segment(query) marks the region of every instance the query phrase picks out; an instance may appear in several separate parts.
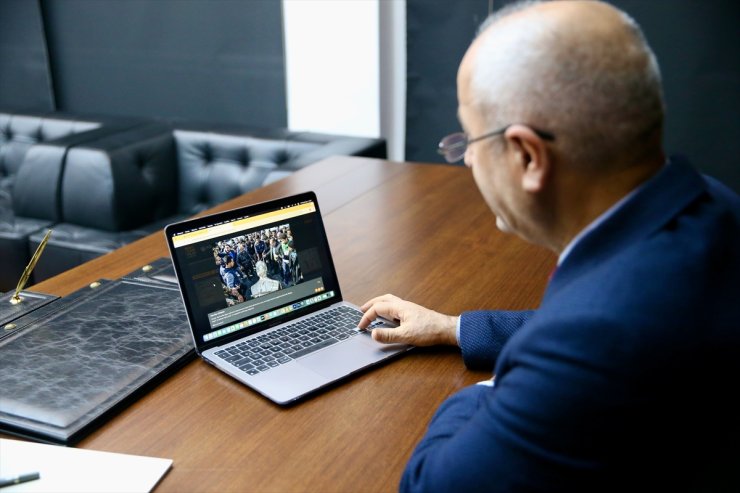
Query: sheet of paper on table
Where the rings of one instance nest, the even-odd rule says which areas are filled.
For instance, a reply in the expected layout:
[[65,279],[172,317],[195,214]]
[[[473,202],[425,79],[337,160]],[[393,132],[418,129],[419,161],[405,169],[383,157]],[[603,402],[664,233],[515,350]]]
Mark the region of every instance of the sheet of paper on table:
[[2,493],[37,492],[74,492],[79,493],[150,492],[172,465],[172,460],[159,458],[104,452],[4,439],[0,439],[0,477],[9,477],[32,472],[39,472],[40,479],[30,481],[2,488]]

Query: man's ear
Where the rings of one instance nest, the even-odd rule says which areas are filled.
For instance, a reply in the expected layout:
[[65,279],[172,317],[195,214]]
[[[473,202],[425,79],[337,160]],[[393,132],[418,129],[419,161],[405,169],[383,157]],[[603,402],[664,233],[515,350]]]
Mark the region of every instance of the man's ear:
[[544,189],[552,172],[552,166],[551,155],[548,151],[546,142],[529,127],[516,124],[509,127],[505,133],[506,138],[517,162],[520,167],[522,189],[530,193],[539,193]]

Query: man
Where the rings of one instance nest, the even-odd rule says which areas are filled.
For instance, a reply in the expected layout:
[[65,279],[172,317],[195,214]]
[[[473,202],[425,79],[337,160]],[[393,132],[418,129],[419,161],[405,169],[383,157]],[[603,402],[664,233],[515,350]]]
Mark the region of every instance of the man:
[[225,258],[225,267],[223,276],[226,286],[233,297],[235,297],[238,302],[243,302],[249,298],[250,288],[249,282],[247,278],[236,266],[236,262],[231,256],[227,255]]
[[225,271],[226,267],[225,266],[225,255],[223,258],[220,254],[215,254],[214,256],[215,264],[218,270],[219,274],[220,277],[223,283],[226,284]]
[[251,255],[247,252],[245,241],[238,242],[237,253],[237,264],[239,268],[245,276],[249,279],[254,277],[254,273],[253,262]]
[[256,242],[254,247],[258,262],[259,261],[264,261],[265,259],[267,247],[266,242],[266,237],[263,233]]
[[444,138],[439,147],[450,161],[463,156],[500,229],[549,248],[560,257],[539,309],[525,312],[471,312],[454,318],[386,294],[365,303],[361,329],[379,315],[400,321],[397,329],[375,329],[371,336],[379,342],[459,345],[467,367],[493,369],[496,378],[460,391],[441,405],[409,462],[401,482],[402,491],[693,491],[737,488],[740,410],[736,404],[740,371],[740,199],[726,187],[697,173],[682,158],[665,159],[662,149],[663,105],[658,66],[636,23],[604,2],[519,3],[488,20],[468,50],[458,70],[459,117],[466,135]]
[[291,262],[291,253],[294,251],[292,245],[289,241],[287,236],[284,232],[278,233],[278,249],[281,266],[281,274],[284,285],[288,287],[291,283],[295,284],[293,281],[290,268]]

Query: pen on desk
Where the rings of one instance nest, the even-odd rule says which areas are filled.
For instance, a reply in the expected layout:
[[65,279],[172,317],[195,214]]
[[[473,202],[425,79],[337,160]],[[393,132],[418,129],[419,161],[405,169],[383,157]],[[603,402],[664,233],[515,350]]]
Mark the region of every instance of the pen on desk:
[[22,474],[12,477],[0,477],[0,488],[34,480],[39,479],[41,475],[37,472],[31,472],[29,473]]

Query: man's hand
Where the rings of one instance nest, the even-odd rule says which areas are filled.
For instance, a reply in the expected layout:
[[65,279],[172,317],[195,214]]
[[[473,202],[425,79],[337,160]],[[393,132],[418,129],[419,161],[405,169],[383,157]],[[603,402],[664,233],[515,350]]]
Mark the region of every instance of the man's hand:
[[401,325],[396,328],[377,328],[372,330],[372,336],[375,341],[383,343],[400,343],[418,346],[445,345],[457,345],[456,333],[457,317],[445,315],[431,310],[388,294],[370,300],[359,308],[365,313],[358,325],[361,330],[367,328],[372,321],[379,317],[397,321]]

